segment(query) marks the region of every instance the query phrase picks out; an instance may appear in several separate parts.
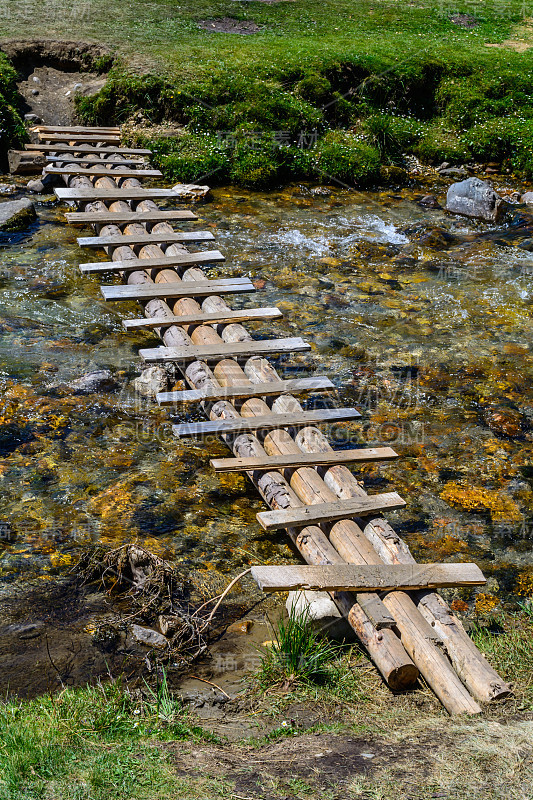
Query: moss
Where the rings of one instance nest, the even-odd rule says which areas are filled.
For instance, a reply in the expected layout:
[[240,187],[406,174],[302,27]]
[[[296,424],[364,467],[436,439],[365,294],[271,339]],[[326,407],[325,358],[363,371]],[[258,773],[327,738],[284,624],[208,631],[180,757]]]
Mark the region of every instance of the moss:
[[491,490],[480,487],[464,486],[451,482],[446,484],[440,496],[449,505],[473,512],[490,512],[493,519],[508,520],[521,520],[522,516],[515,503],[501,491]]
[[27,134],[20,111],[21,105],[21,99],[17,87],[17,73],[4,54],[0,52],[0,158],[4,163],[9,147],[17,147],[27,140]]
[[296,84],[295,88],[299,95],[305,100],[311,103],[324,103],[330,97],[332,87],[330,81],[324,76],[316,72],[311,72],[303,78]]
[[344,131],[329,131],[318,143],[316,154],[316,162],[318,170],[323,177],[349,184],[359,186],[365,186],[378,178],[380,166],[380,156],[377,149],[362,141],[354,135]]
[[195,182],[208,179],[212,183],[222,183],[228,180],[228,155],[225,149],[223,140],[212,134],[197,134],[185,132],[178,137],[150,140],[149,144],[154,153],[153,161],[164,173],[168,179],[186,182]]

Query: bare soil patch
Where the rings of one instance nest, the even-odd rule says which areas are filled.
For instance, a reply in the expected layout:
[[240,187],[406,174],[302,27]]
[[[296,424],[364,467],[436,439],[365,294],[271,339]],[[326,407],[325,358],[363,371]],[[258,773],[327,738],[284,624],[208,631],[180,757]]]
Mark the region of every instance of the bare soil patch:
[[200,20],[197,26],[206,31],[216,33],[230,33],[242,35],[251,35],[264,29],[252,21],[243,21],[228,17],[224,17],[216,20]]

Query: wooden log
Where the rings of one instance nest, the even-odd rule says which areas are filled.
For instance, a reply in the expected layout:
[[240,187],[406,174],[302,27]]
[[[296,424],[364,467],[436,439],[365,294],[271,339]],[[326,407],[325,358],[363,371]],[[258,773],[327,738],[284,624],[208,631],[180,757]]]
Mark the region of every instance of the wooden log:
[[271,354],[310,351],[311,345],[299,337],[292,337],[283,339],[267,340],[254,340],[249,342],[225,343],[214,345],[187,345],[180,348],[162,346],[155,348],[140,349],[139,354],[146,363],[165,363],[169,362],[186,363],[197,359],[207,361],[218,360],[229,357],[236,358],[241,357],[247,357],[260,354]]
[[149,329],[168,326],[173,324],[188,325],[226,324],[245,321],[260,321],[278,319],[283,316],[282,312],[275,307],[244,309],[240,311],[234,311],[209,314],[201,312],[196,314],[176,316],[170,314],[166,316],[123,320],[123,325],[126,330]]
[[[246,278],[236,278],[232,279],[222,279],[202,282],[192,281],[184,281],[176,283],[150,284],[138,284],[123,286],[100,286],[102,294],[106,301],[134,300],[138,299],[142,300],[163,298],[202,297],[211,294],[235,294],[255,292],[255,286]],[[172,258],[174,264],[183,262],[186,256],[176,256]]]
[[431,588],[484,585],[486,580],[478,566],[473,563],[462,563],[442,564],[431,564],[399,565],[371,565],[297,566],[282,565],[253,567],[251,574],[263,592],[279,592],[305,590],[325,591],[383,592],[395,590],[419,590]]
[[[335,451],[323,454],[300,454],[284,456],[272,456],[264,458],[249,458],[245,459],[225,458],[213,459],[209,462],[215,471],[224,472],[252,471],[290,468],[328,466],[343,463],[370,463],[389,460],[398,458],[398,454],[391,448],[387,447],[372,448]],[[275,387],[280,384],[274,382],[257,385],[261,387]],[[298,390],[298,386],[292,388],[288,385],[287,390],[295,394]],[[280,383],[296,384],[300,381],[288,381]],[[278,390],[271,394],[282,394]],[[312,381],[315,379],[303,379]],[[262,394],[259,390],[256,394]],[[179,393],[167,393],[170,395]]]
[[[359,604],[348,593],[340,593],[336,598],[337,603],[347,615],[349,622],[388,684],[395,690],[400,691],[414,685],[419,672],[406,653],[397,636],[389,629],[377,630]],[[308,563],[335,563],[341,560],[320,529],[313,525],[301,531],[289,533],[294,543]],[[216,370],[221,382],[201,363],[197,362],[187,367],[187,377],[192,387],[199,388],[231,384],[234,379],[240,384],[250,382],[238,365],[231,366],[231,362],[217,365]],[[278,472],[261,476],[256,484],[263,497],[273,508],[299,504],[298,499]],[[216,338],[210,339],[212,329],[208,326],[201,326],[193,331],[190,339],[180,326],[175,325],[165,329],[162,335],[163,341],[169,346],[175,346],[190,340],[198,344],[221,340],[214,331]],[[145,308],[146,315],[189,314],[199,313],[200,309],[193,299],[179,299],[171,311],[161,299],[153,299],[148,302]],[[239,436],[233,443],[234,454],[243,457],[266,455],[264,450],[254,435]],[[207,313],[230,312],[220,297],[207,297],[202,304],[202,310]],[[244,329],[237,325],[228,325],[222,332],[225,341],[238,341],[242,339]],[[153,281],[144,270],[128,274],[128,283],[148,283]],[[168,269],[157,275],[156,280],[174,282],[177,278],[176,273]],[[150,200],[141,202],[141,210],[152,212],[157,209]],[[218,405],[218,414],[231,408],[226,402]],[[112,209],[118,212],[124,212],[123,204],[116,203]],[[152,246],[146,250],[147,257],[153,257],[156,248]],[[171,230],[166,223],[161,223],[157,230]],[[384,609],[382,618],[390,620],[390,614]],[[171,245],[175,253],[181,250],[181,245]],[[122,258],[123,249],[120,253],[113,254],[113,258]]]
[[170,234],[147,234],[135,236],[122,234],[111,236],[81,237],[77,238],[77,242],[80,247],[98,248],[122,246],[123,245],[130,246],[154,244],[170,244],[178,242],[193,242],[210,241],[215,238],[212,232],[199,230],[197,231],[187,231]]
[[114,146],[106,147],[95,147],[92,145],[63,145],[59,146],[56,144],[32,144],[25,144],[25,150],[30,151],[37,150],[42,152],[75,153],[85,153],[99,156],[103,154],[124,155],[144,155],[148,156],[152,154],[152,150],[141,148],[123,148]]
[[[143,259],[144,263],[143,269],[157,269],[169,266],[179,266],[220,262],[226,259],[219,250],[210,250],[184,254],[177,256],[165,256],[161,258]],[[80,271],[84,273],[91,274],[105,272],[119,272],[139,269],[138,259],[129,259],[124,261],[98,262],[83,263],[79,265]],[[230,279],[223,279],[236,283],[240,282],[254,285],[247,279],[234,278]],[[133,295],[118,291],[117,300]],[[130,287],[114,287],[118,289],[127,289]],[[137,294],[135,298],[142,296]]]
[[108,188],[103,189],[93,188],[55,188],[54,192],[59,200],[65,201],[90,202],[97,200],[111,201],[116,200],[136,201],[149,198],[154,199],[164,199],[171,198],[176,196],[172,189],[164,189],[128,188],[118,187],[114,189]]
[[109,222],[115,225],[131,224],[137,222],[142,224],[177,221],[178,220],[197,220],[198,216],[189,210],[182,210],[143,212],[129,210],[126,212],[106,212],[96,211],[74,212],[67,212],[65,215],[67,222],[71,224],[91,224],[104,225]]
[[45,157],[42,152],[30,152],[15,150],[8,150],[8,165],[10,174],[37,174],[41,173],[46,164]]
[[85,175],[89,176],[93,175],[100,176],[104,175],[112,171],[118,178],[136,176],[140,179],[163,177],[160,170],[148,168],[144,169],[132,169],[127,167],[115,166],[116,162],[108,162],[110,166],[101,166],[99,163],[89,167],[84,167],[73,165],[69,161],[68,165],[59,167],[47,165],[44,168],[44,173],[52,175]]
[[361,516],[386,510],[396,509],[405,507],[406,503],[396,492],[379,494],[359,499],[341,500],[331,503],[318,503],[300,508],[280,511],[259,512],[256,516],[264,530],[269,531],[284,528],[301,527],[307,524],[320,524],[361,515]]
[[[265,414],[260,416],[240,417],[213,420],[208,422],[188,423],[173,425],[172,430],[176,436],[201,436],[209,434],[227,435],[255,431],[264,431],[287,427],[292,428],[304,427],[310,424],[327,423],[353,420],[361,417],[357,410],[352,408],[335,409],[320,409],[312,411],[304,411],[285,414]],[[290,526],[281,524],[267,529],[272,529]]]
[[[156,399],[160,405],[166,405],[180,403],[205,402],[214,402],[220,400],[230,400],[254,397],[264,397],[280,394],[285,392],[300,393],[323,391],[334,388],[334,384],[327,378],[309,378],[280,381],[276,383],[258,384],[251,386],[241,386],[221,387],[217,389],[201,390],[190,390],[160,393],[156,394]],[[253,462],[261,462],[261,459],[247,459],[252,465],[241,465],[242,459],[219,459],[210,462],[220,471],[247,471],[254,468]],[[259,468],[266,469],[271,469],[276,467],[266,465]],[[225,466],[227,462],[231,462],[229,469]]]

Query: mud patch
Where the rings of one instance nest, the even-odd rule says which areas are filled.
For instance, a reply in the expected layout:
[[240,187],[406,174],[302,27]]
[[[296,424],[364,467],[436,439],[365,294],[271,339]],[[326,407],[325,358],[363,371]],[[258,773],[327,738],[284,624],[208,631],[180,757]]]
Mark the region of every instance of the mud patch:
[[449,21],[460,27],[467,29],[472,29],[476,27],[480,24],[478,20],[474,17],[468,14],[460,13],[451,16]]
[[35,41],[24,42],[11,40],[0,44],[2,49],[10,59],[20,75],[19,91],[24,101],[23,111],[27,114],[34,114],[45,124],[69,125],[76,120],[74,100],[76,94],[90,95],[100,90],[105,83],[105,74],[113,64],[113,55],[108,49],[95,45],[77,42]]
[[145,649],[124,648],[125,638],[116,623],[115,617],[104,594],[82,590],[74,581],[63,580],[24,588],[15,594],[10,586],[10,597],[2,600],[2,622],[0,626],[0,690],[4,696],[8,694],[28,698],[59,689],[63,686],[81,686],[96,680],[125,673],[130,677],[138,674]]
[[251,35],[264,29],[252,21],[242,21],[232,18],[226,17],[215,20],[199,20],[198,27],[209,32],[218,33],[229,33],[243,35]]
[[76,120],[76,113],[74,99],[77,94],[84,95],[91,95],[100,90],[105,84],[105,79],[95,73],[79,72],[64,72],[49,66],[36,67],[26,80],[22,81],[18,84],[19,91],[24,99],[24,113],[35,114],[44,124],[70,125]]
[[359,737],[341,734],[327,734],[306,734],[295,737],[284,737],[278,742],[261,747],[239,746],[225,747],[176,744],[170,745],[175,768],[179,774],[186,775],[210,776],[234,782],[236,795],[266,799],[272,797],[271,787],[276,786],[276,798],[284,791],[291,791],[294,781],[301,780],[316,790],[326,791],[334,789],[338,792],[345,791],[357,776],[369,776],[377,769],[393,765],[401,775],[403,767],[397,762],[409,763],[412,769],[416,764],[418,775],[429,774],[429,760],[420,747],[419,742],[387,743],[375,737]]

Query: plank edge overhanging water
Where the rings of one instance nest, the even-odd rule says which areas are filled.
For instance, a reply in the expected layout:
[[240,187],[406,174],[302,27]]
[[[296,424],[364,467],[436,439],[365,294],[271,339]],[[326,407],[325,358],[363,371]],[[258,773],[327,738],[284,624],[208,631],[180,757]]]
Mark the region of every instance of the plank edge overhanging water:
[[[457,678],[447,659],[432,641],[440,639],[463,682],[479,700],[488,701],[508,694],[510,690],[488,664],[441,598],[433,592],[421,593],[416,607],[411,597],[403,592],[391,592],[385,599],[385,605],[393,614],[404,645],[439,698],[451,713],[476,713],[480,709]],[[352,520],[343,520],[331,526],[329,540],[321,529],[315,526],[288,533],[308,563],[415,563],[408,549],[384,520],[375,519],[359,526]],[[264,473],[260,477],[249,475],[271,508],[289,508],[317,502],[332,502],[338,497],[367,496],[351,473],[343,466],[320,469],[323,479],[313,468]],[[390,686],[399,689],[414,682],[417,671],[392,630],[376,630],[353,597],[344,593],[334,597]],[[324,452],[332,449],[323,434],[315,428],[306,428],[293,439],[285,430],[269,433],[262,444],[249,434],[228,441],[236,456],[286,455],[297,452]],[[187,380],[194,388],[280,380],[269,363],[259,358],[252,358],[243,369],[229,359],[219,362],[212,372],[205,364],[194,362],[186,371]],[[162,338],[167,347],[186,343],[203,344],[246,340],[252,338],[241,325],[231,324],[222,328],[220,337],[212,327],[201,326],[192,330],[189,338],[183,329],[173,325],[163,331]],[[247,400],[240,411],[244,416],[302,409],[294,397],[284,396],[275,400],[271,409],[261,400]],[[173,311],[161,300],[149,301],[144,308],[147,316],[164,316],[197,313],[200,308],[195,301],[183,299],[174,304]],[[129,272],[127,284],[174,282],[180,279],[173,270],[165,269],[156,272]],[[212,419],[239,416],[235,408],[224,400],[206,408]],[[202,311],[217,312],[228,308],[221,298],[211,297],[203,301]],[[138,258],[131,248],[123,246],[112,249],[113,261]],[[150,244],[138,253],[139,258],[161,257],[162,249]],[[88,178],[79,176],[66,180],[68,186],[86,188],[93,186]],[[118,185],[110,176],[95,180],[94,187],[111,189]],[[206,280],[201,270],[192,267],[184,275],[185,280]],[[122,199],[110,204],[110,211],[127,212],[131,209]],[[129,178],[119,181],[122,188],[140,188],[137,179]],[[110,224],[97,232],[101,235],[114,235],[122,232]],[[142,200],[138,205],[139,210],[156,211],[153,201]],[[165,254],[187,253],[186,248],[172,244]],[[161,223],[155,226],[157,233],[173,233],[171,226]],[[132,224],[125,232],[140,234],[145,230],[140,224]],[[109,210],[100,201],[93,210]]]

